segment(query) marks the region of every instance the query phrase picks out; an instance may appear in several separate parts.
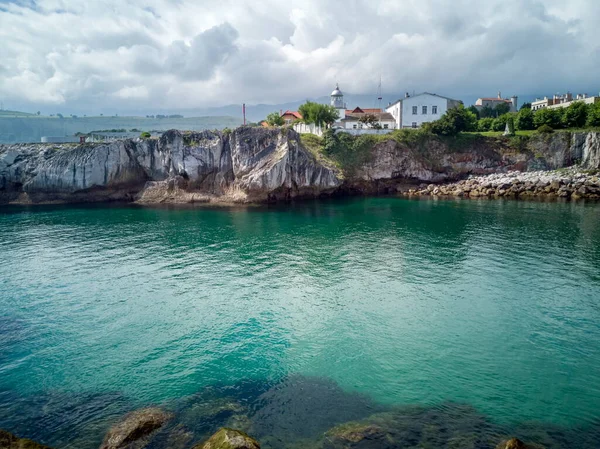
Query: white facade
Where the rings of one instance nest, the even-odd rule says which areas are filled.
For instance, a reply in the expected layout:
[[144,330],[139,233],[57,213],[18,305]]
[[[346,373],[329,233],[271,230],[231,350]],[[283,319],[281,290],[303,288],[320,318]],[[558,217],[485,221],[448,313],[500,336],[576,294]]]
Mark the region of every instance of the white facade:
[[463,102],[434,94],[428,93],[424,93],[412,96],[408,96],[388,106],[386,109],[395,119],[397,128],[420,128],[423,124],[437,120],[449,109],[459,106]]
[[336,88],[334,90],[331,94],[331,105],[338,110],[339,116],[339,121],[345,118],[346,105],[344,101],[343,93],[339,88],[339,84],[336,84]]
[[[365,129],[373,129],[367,124],[362,122],[357,118],[351,115],[346,117],[346,119],[336,124],[336,128],[351,129],[358,130]],[[378,124],[385,130],[391,130],[396,128],[396,122],[392,117],[384,113],[379,115],[380,119],[378,120]]]

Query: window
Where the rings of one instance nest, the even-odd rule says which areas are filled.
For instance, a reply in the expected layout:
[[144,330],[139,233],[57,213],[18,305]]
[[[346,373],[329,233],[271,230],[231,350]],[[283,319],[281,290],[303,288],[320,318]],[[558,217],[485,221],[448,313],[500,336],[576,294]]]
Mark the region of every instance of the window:
[[384,129],[388,129],[389,127],[389,125],[388,124],[384,124],[383,127]]
[[437,106],[432,106],[432,114],[435,114],[433,115],[437,114]]
[[412,113],[413,115],[417,115],[418,108],[416,107],[418,106],[413,106],[412,109]]
[[361,123],[359,123],[358,127],[360,128],[358,129],[362,129],[363,128],[363,124]]
[[353,126],[353,129],[357,129],[357,125],[355,123]]
[[415,128],[416,130],[417,126],[417,122],[412,122],[412,128]]
[[422,113],[423,115],[427,115],[427,106],[422,106]]

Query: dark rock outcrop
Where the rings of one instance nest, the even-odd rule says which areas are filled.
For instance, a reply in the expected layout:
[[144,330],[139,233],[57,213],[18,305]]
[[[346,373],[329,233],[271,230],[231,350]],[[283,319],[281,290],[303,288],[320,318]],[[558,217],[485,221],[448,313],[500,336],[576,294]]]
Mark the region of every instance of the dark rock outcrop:
[[540,445],[534,444],[526,444],[517,438],[513,438],[499,443],[496,449],[544,449],[544,447]]
[[242,432],[228,428],[221,428],[204,443],[196,445],[193,449],[260,449],[260,444],[254,439],[248,435]]
[[124,417],[122,421],[114,425],[106,434],[100,449],[131,449],[144,447],[147,442],[147,438],[164,424],[171,418],[170,414],[158,408],[151,407],[139,410],[133,412]]
[[37,443],[31,440],[23,438],[19,438],[11,433],[1,430],[0,431],[0,449],[50,449],[49,447]]

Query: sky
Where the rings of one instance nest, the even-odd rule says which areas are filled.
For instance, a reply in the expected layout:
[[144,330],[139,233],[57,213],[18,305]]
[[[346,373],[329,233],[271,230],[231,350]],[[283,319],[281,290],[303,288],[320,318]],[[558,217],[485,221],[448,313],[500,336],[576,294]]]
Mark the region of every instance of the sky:
[[455,98],[503,95],[547,95],[566,91],[596,94],[600,91],[600,27],[600,0],[305,0],[209,0],[0,0],[0,101],[14,109],[51,111],[68,110],[182,110],[243,103],[282,103],[328,95],[338,82],[343,91],[358,95],[375,95],[380,78],[386,94],[428,91]]

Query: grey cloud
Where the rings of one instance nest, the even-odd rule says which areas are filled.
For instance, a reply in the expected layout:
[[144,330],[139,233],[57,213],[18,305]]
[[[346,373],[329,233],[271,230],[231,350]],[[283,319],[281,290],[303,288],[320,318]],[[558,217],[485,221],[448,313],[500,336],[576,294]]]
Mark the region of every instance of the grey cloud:
[[[544,0],[487,0],[483,2],[460,0],[347,0],[342,8],[338,0],[299,0],[287,3],[276,0],[257,2],[230,0],[209,4],[186,0],[89,0],[85,2],[63,0],[65,15],[52,12],[56,0],[39,0],[37,8],[21,1],[0,9],[0,72],[0,97],[28,102],[59,102],[119,106],[186,108],[243,102],[271,103],[324,96],[338,80],[347,92],[372,94],[381,74],[386,92],[433,90],[450,96],[492,94],[496,92],[541,94],[558,90],[599,89],[596,73],[600,60],[600,32],[593,18],[600,9],[596,0]],[[117,94],[126,91],[140,94],[126,98]]]
[[189,45],[181,41],[176,41],[171,44],[167,51],[166,67],[170,72],[188,80],[207,80],[212,76],[219,65],[237,51],[235,43],[238,33],[229,23],[224,24],[211,28],[195,36]]

